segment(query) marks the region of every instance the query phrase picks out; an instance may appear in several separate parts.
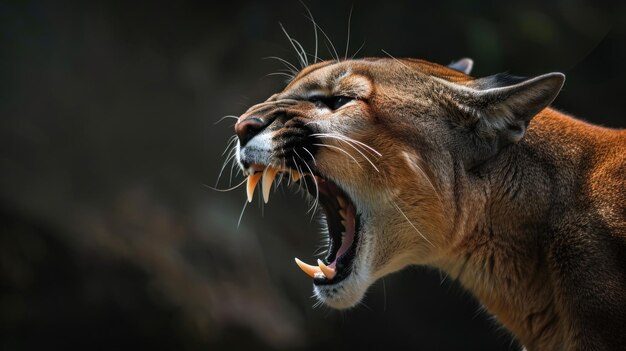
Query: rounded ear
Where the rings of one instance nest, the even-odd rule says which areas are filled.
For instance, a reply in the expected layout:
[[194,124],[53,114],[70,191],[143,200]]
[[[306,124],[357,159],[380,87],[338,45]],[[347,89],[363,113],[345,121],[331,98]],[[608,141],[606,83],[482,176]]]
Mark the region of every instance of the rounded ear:
[[466,85],[462,85],[446,82],[451,89],[451,97],[457,108],[462,119],[461,123],[473,132],[478,142],[484,148],[478,154],[474,155],[475,161],[484,160],[498,153],[501,148],[509,144],[518,142],[522,139],[531,120],[535,115],[545,108],[556,98],[564,83],[565,77],[563,73],[554,72],[531,78],[524,78],[501,74],[477,79]]
[[463,58],[459,60],[448,65],[447,67],[458,71],[468,75],[470,74],[473,67],[473,60],[469,58]]

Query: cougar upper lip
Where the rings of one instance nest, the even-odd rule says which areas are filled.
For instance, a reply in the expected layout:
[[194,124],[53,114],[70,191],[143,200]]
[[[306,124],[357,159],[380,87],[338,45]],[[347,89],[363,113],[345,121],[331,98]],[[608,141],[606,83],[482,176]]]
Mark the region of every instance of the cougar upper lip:
[[[318,259],[316,266],[307,264],[296,258],[296,263],[305,273],[313,278],[316,285],[333,284],[345,279],[351,272],[358,239],[359,221],[355,207],[350,199],[344,191],[332,181],[317,174],[304,173],[291,169],[285,169],[268,166],[257,165],[249,166],[246,172],[249,174],[247,180],[247,192],[248,202],[252,201],[256,187],[261,182],[263,199],[266,204],[269,200],[270,191],[272,185],[279,174],[286,174],[290,180],[289,183],[295,183],[303,179],[306,188],[310,194],[319,198],[319,202],[326,215],[329,239],[329,244],[326,257],[322,260]],[[280,181],[285,177],[280,177]]]

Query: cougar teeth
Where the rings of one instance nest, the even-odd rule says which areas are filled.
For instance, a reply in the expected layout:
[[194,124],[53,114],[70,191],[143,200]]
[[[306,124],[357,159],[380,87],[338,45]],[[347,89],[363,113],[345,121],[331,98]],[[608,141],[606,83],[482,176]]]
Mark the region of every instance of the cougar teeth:
[[248,176],[247,181],[247,194],[248,202],[251,202],[253,198],[254,192],[255,189],[263,173],[262,172],[258,172]]
[[319,268],[328,280],[335,278],[336,272],[334,268],[326,266],[321,260],[322,259],[318,259],[317,261]]
[[297,182],[301,177],[300,173],[294,170],[292,170],[291,173],[291,178],[293,182]]
[[345,200],[341,196],[337,196],[336,198],[341,208],[346,208],[347,204]]
[[312,278],[318,277],[321,273],[322,276],[323,274],[320,268],[316,266],[310,265],[303,262],[297,258],[295,258],[295,263],[299,266],[301,270]]
[[263,198],[265,203],[268,203],[269,199],[269,195],[272,184],[279,173],[284,173],[291,176],[292,181],[295,182],[299,181],[303,177],[309,174],[302,174],[294,170],[287,169],[287,171],[272,167],[267,167],[260,171],[255,171],[251,169],[247,171],[248,175],[247,182],[247,196],[248,202],[252,201],[256,187],[260,180],[262,179],[261,185]]
[[309,265],[303,262],[297,258],[295,258],[295,263],[299,266],[301,270],[312,278],[324,278],[329,280],[334,278],[336,274],[336,270],[334,268],[326,266],[319,258],[317,262],[318,266]]
[[272,167],[268,167],[264,170],[263,175],[262,188],[263,198],[265,203],[268,203],[271,186],[276,176],[279,171],[278,169]]

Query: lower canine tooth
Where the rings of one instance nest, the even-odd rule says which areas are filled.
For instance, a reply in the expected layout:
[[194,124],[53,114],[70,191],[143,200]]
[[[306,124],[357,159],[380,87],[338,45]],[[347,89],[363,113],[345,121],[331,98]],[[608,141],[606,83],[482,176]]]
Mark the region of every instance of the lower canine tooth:
[[335,269],[332,268],[327,266],[319,259],[317,260],[319,268],[327,279],[331,280],[332,279],[335,277],[336,273]]
[[303,271],[312,278],[316,278],[316,275],[323,274],[319,267],[314,266],[307,264],[303,262],[297,258],[294,259],[296,263],[300,268]]

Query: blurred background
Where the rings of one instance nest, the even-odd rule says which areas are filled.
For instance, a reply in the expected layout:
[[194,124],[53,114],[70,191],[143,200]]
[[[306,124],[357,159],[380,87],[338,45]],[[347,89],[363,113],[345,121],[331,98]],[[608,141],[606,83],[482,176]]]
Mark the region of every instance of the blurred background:
[[[242,188],[229,192],[212,191],[225,158],[222,153],[232,132],[233,119],[215,123],[224,115],[238,115],[284,86],[283,78],[266,75],[281,68],[280,63],[262,58],[276,55],[296,63],[296,55],[282,33],[279,22],[311,53],[314,46],[313,28],[302,5],[295,1],[70,2],[0,1],[0,346],[1,350],[65,349],[296,350],[367,348],[438,350],[516,350],[520,348],[464,289],[434,270],[410,267],[373,285],[362,305],[344,312],[313,306],[310,281],[293,263],[294,255],[311,262],[320,238],[318,225],[307,212],[307,205],[296,195],[278,190],[264,209],[253,202],[237,225],[246,197]],[[475,59],[475,76],[505,72],[529,76],[554,71],[564,72],[569,79],[554,105],[591,122],[614,127],[625,127],[623,107],[626,60],[625,4],[573,0],[506,2],[500,1],[304,1],[341,54],[346,50],[349,14],[352,10],[348,56],[364,44],[357,56],[383,56],[382,49],[397,57],[417,57],[445,64],[465,56]],[[224,189],[243,180],[228,165],[217,186]],[[329,58],[325,45],[320,43],[321,56]]]

